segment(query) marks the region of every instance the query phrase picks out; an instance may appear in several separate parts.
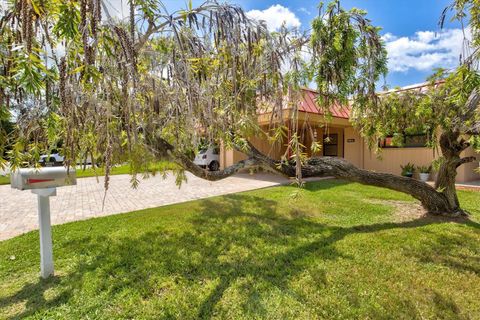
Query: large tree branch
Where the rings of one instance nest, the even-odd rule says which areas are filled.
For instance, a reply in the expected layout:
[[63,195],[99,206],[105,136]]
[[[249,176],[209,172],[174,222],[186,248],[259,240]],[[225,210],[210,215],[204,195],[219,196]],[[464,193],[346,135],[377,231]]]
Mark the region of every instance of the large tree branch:
[[255,159],[251,158],[237,162],[237,163],[226,168],[222,170],[216,171],[209,171],[208,169],[204,169],[197,165],[187,157],[183,154],[173,153],[169,151],[172,160],[194,175],[200,178],[211,181],[216,181],[224,179],[236,173],[241,170],[251,168],[260,165],[260,162]]
[[385,173],[374,172],[358,168],[345,160],[340,158],[324,157],[310,159],[302,168],[302,174],[304,177],[319,176],[332,176],[342,179],[363,184],[376,186],[390,189],[408,194],[420,201],[427,210],[433,213],[441,213],[448,207],[448,203],[441,193],[437,192],[433,187],[428,184],[418,180],[406,177]]
[[[303,177],[318,177],[331,176],[349,181],[386,188],[408,194],[420,201],[427,211],[433,214],[448,214],[457,213],[458,208],[452,208],[444,195],[428,184],[418,180],[386,173],[379,173],[357,168],[346,160],[334,157],[323,157],[321,158],[312,158],[303,163],[301,168]],[[220,180],[230,176],[242,169],[258,166],[269,168],[278,173],[287,176],[292,177],[296,175],[296,168],[295,163],[289,162],[282,162],[274,160],[262,153],[249,143],[249,150],[242,150],[249,158],[238,163],[216,172],[211,172],[200,167],[195,164],[185,155],[176,151],[174,147],[163,139],[159,140],[172,160],[181,165],[185,169],[200,178],[212,181]]]
[[468,156],[470,157],[464,157],[458,160],[457,164],[456,165],[457,168],[462,165],[468,163],[475,161],[476,161],[476,157],[472,156]]
[[157,138],[155,148],[156,153],[163,156],[168,156],[173,161],[187,171],[200,178],[210,181],[216,181],[221,180],[233,175],[243,169],[247,169],[261,165],[261,162],[254,158],[249,158],[241,161],[222,170],[216,171],[210,171],[197,165],[186,155],[176,150],[174,146],[162,138]]
[[[371,185],[386,188],[408,194],[420,201],[425,208],[431,213],[438,214],[444,214],[451,213],[452,210],[457,210],[457,208],[451,208],[445,196],[428,184],[418,180],[386,173],[382,173],[374,172],[358,168],[353,165],[344,159],[333,157],[324,157],[320,158],[312,158],[302,165],[302,177],[315,177],[330,176],[367,185]],[[249,156],[256,159],[262,163],[262,165],[267,166],[278,172],[288,176],[295,176],[296,172],[296,168],[294,163],[282,163],[275,161],[259,152],[254,146],[250,144]]]

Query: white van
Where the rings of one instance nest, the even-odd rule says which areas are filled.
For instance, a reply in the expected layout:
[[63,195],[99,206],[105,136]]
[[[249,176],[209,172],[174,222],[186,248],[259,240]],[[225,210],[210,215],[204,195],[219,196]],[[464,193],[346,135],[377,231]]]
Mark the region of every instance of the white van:
[[57,153],[53,153],[49,155],[41,155],[39,161],[42,166],[50,167],[51,166],[59,166],[63,165],[64,157]]
[[219,147],[207,147],[209,148],[201,149],[199,152],[196,156],[194,160],[194,163],[199,166],[203,168],[207,168],[211,171],[218,171],[220,167],[219,151]]

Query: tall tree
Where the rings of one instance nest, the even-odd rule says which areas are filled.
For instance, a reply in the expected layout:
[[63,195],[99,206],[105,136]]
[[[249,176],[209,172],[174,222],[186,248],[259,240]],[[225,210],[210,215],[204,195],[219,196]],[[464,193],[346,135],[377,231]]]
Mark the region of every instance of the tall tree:
[[[258,109],[267,109],[278,116],[287,102],[296,105],[296,93],[299,86],[313,80],[317,83],[320,94],[319,102],[328,114],[330,104],[355,98],[352,106],[358,128],[368,137],[377,138],[382,132],[363,123],[363,118],[386,128],[391,124],[381,123],[375,110],[389,110],[376,93],[375,84],[386,71],[386,54],[379,32],[366,17],[366,12],[356,9],[344,10],[336,0],[322,9],[320,15],[313,21],[311,34],[305,35],[283,29],[272,33],[263,24],[250,20],[238,6],[209,1],[197,8],[190,6],[184,10],[169,13],[161,1],[151,0],[131,1],[129,21],[120,21],[111,16],[101,0],[11,0],[0,22],[0,48],[4,67],[0,75],[2,108],[12,109],[17,118],[17,128],[13,139],[0,141],[0,145],[13,144],[8,156],[13,169],[27,162],[36,163],[41,152],[55,148],[61,143],[68,166],[86,153],[92,153],[94,159],[103,154],[107,174],[105,183],[108,188],[109,168],[116,163],[129,161],[134,185],[138,184],[137,173],[146,173],[149,163],[165,156],[183,167],[176,172],[179,182],[184,178],[184,169],[206,179],[222,179],[245,167],[261,165],[291,176],[309,176],[328,175],[389,188],[410,194],[422,202],[426,209],[435,214],[462,214],[458,202],[452,202],[448,194],[419,181],[392,175],[361,170],[341,159],[328,158],[302,159],[297,138],[288,142],[296,155],[296,164],[289,161],[276,162],[257,151],[248,141],[248,137],[262,133],[256,122]],[[211,141],[222,141],[224,145],[247,153],[249,158],[219,172],[210,172],[195,166],[187,155],[199,144],[199,135],[207,135]],[[473,94],[465,102],[478,106]],[[272,135],[281,138],[282,125]],[[304,50],[308,51],[310,59],[304,62]]]

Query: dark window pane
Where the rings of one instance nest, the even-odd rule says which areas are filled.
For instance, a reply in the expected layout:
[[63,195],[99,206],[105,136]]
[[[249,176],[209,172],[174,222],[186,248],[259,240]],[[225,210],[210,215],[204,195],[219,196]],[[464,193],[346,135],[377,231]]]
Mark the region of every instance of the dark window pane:
[[323,155],[326,156],[330,156],[334,157],[338,156],[338,135],[336,134],[332,134],[328,135],[324,135],[323,140],[324,141],[323,146]]
[[403,144],[399,145],[398,141],[396,145],[394,142],[394,138],[391,136],[387,137],[383,139],[379,140],[379,147],[383,148],[387,148],[418,147],[426,147],[427,141],[427,137],[424,133],[419,135],[408,135],[404,136],[403,140]]
[[338,156],[338,146],[336,145],[325,145],[324,148],[324,155],[327,156]]
[[425,135],[414,135],[410,136],[406,136],[405,139],[405,147],[425,147],[427,142],[427,136]]
[[338,135],[336,134],[331,134],[329,135],[324,135],[324,144],[327,145],[338,145]]

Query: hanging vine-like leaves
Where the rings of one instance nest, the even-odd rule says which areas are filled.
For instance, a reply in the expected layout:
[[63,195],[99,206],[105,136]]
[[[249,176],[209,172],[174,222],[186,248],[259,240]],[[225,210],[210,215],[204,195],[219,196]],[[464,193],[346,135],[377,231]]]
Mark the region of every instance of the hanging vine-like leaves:
[[[226,145],[241,144],[244,136],[257,130],[255,121],[258,99],[268,99],[282,89],[282,61],[291,48],[261,25],[248,19],[239,7],[209,1],[197,8],[190,7],[170,14],[159,0],[129,1],[130,14],[126,23],[112,18],[102,21],[102,5],[100,0],[60,1],[54,0],[42,1],[38,13],[29,0],[21,0],[14,3],[2,21],[2,45],[11,57],[12,64],[2,80],[6,85],[1,97],[15,108],[25,124],[17,134],[28,140],[33,139],[37,149],[47,152],[53,148],[60,149],[68,164],[73,164],[89,151],[101,156],[99,160],[108,166],[127,161],[131,164],[133,174],[148,167],[147,163],[166,154],[155,147],[159,138],[175,143],[179,151],[187,153],[196,149],[204,136],[211,142],[224,141]],[[43,136],[41,130],[28,130],[27,120],[52,119],[53,114],[58,121],[55,135],[49,128],[49,134]],[[42,27],[37,30],[30,27],[35,23]],[[56,91],[59,99],[51,99]],[[60,139],[47,139],[56,135]],[[44,52],[41,58],[37,52]]]
[[[160,0],[129,0],[130,13],[125,22],[116,20],[103,11],[101,0],[62,1],[54,0],[42,1],[42,8],[34,9],[29,0],[15,1],[2,21],[1,47],[10,57],[1,81],[5,85],[0,97],[12,108],[23,110],[20,115],[32,114],[47,117],[54,112],[59,118],[60,148],[71,164],[88,152],[103,155],[111,148],[111,164],[130,161],[133,173],[146,167],[146,163],[166,154],[166,150],[158,150],[158,139],[168,141],[181,153],[192,153],[205,138],[211,143],[222,141],[226,147],[247,147],[246,137],[261,133],[256,124],[258,110],[270,112],[277,119],[283,119],[284,106],[296,106],[298,88],[314,79],[319,89],[319,104],[327,116],[332,103],[348,104],[353,98],[352,118],[365,135],[377,137],[395,129],[395,125],[379,126],[379,114],[384,119],[403,116],[382,106],[375,94],[375,85],[386,70],[386,53],[377,28],[373,26],[361,9],[343,10],[338,0],[330,3],[312,23],[312,34],[306,35],[284,29],[271,33],[263,24],[249,19],[240,7],[209,1],[197,8],[190,7],[173,13],[168,12]],[[271,131],[273,139],[283,139],[285,126],[281,121]],[[35,138],[48,149],[52,148],[40,133]],[[300,154],[305,153],[299,142],[289,148]],[[35,23],[42,27],[29,32],[29,26]],[[58,91],[58,99],[48,100],[46,90],[51,97]],[[31,54],[26,43],[31,34]],[[433,123],[423,120],[423,124],[433,128]],[[369,125],[374,123],[382,132]],[[27,136],[26,131],[17,135]]]

